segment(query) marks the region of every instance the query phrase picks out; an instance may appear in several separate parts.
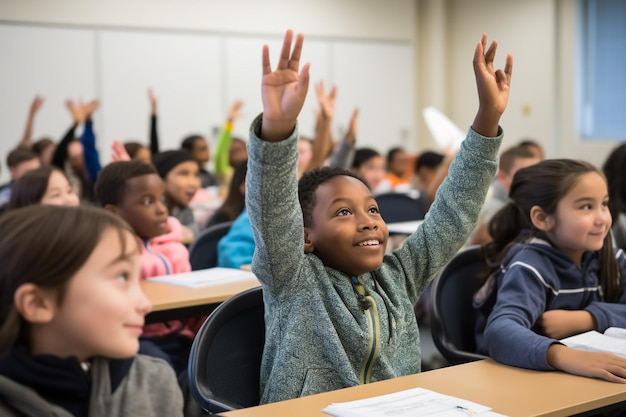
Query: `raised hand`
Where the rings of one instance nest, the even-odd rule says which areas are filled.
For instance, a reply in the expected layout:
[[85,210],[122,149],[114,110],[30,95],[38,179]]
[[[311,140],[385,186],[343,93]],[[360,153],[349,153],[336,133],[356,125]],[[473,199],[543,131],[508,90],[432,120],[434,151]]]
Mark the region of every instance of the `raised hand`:
[[513,58],[511,54],[507,55],[504,70],[494,70],[494,60],[497,48],[497,41],[494,40],[486,51],[487,41],[487,35],[483,34],[481,41],[477,44],[474,55],[473,64],[479,99],[479,109],[472,126],[475,131],[484,136],[492,137],[497,135],[498,125],[500,117],[504,111],[508,103],[513,64]]
[[262,139],[269,141],[279,141],[288,138],[295,127],[296,121],[306,97],[309,81],[309,65],[305,64],[299,74],[300,59],[303,42],[303,35],[298,33],[293,49],[291,47],[294,32],[288,30],[285,35],[278,65],[275,71],[272,71],[269,56],[269,47],[265,44],[263,48],[262,65],[263,69],[262,86],[263,117],[261,131]]
[[150,102],[151,112],[152,116],[157,114],[157,110],[158,100],[154,94],[152,88],[148,88],[148,97]]
[[84,105],[75,103],[72,99],[68,99],[65,103],[73,119],[76,124],[82,123],[86,119],[86,115],[84,111]]
[[243,101],[239,100],[236,100],[231,106],[229,110],[228,116],[228,120],[231,124],[232,123],[241,116],[241,109],[243,106]]
[[43,104],[44,100],[42,96],[37,95],[33,100],[30,107],[29,112],[30,116],[35,114],[39,111]]
[[116,140],[114,140],[112,145],[112,149],[111,162],[128,161],[132,160],[131,159],[122,143]]
[[350,120],[348,129],[344,137],[344,141],[350,144],[355,144],[358,131],[358,122],[359,108],[354,108],[353,112]]
[[83,108],[83,111],[85,115],[85,118],[89,118],[99,107],[99,101],[97,100],[93,100],[85,104],[81,104]]
[[331,120],[334,116],[335,110],[336,86],[333,86],[328,94],[325,94],[323,81],[319,81],[315,86],[316,95],[320,106],[321,112],[320,116]]

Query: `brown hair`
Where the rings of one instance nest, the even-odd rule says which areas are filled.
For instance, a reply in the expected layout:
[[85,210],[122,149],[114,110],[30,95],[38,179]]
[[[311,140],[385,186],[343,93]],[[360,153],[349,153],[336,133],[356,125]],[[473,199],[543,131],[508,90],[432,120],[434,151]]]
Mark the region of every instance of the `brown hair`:
[[101,209],[92,207],[68,207],[45,205],[33,205],[8,212],[0,218],[0,295],[0,356],[4,356],[17,343],[28,344],[28,324],[19,314],[14,304],[14,294],[22,284],[31,283],[39,287],[58,291],[56,300],[61,304],[68,283],[84,264],[100,241],[104,231],[113,229],[119,232],[123,250],[125,242],[124,235],[125,231],[133,233],[129,226],[120,218]]
[[[578,182],[581,176],[588,173],[594,172],[605,178],[601,171],[588,162],[565,159],[550,159],[517,171],[514,177],[509,194],[510,202],[494,215],[488,226],[490,234],[494,239],[481,248],[490,266],[483,275],[485,279],[499,267],[511,247],[516,243],[524,241],[533,235],[545,240],[551,241],[544,233],[534,229],[530,217],[531,207],[538,206],[548,215],[555,213],[559,202]],[[598,251],[601,264],[600,277],[600,284],[603,291],[604,301],[617,302],[621,294],[618,266],[613,249],[611,235],[607,234],[602,248]]]
[[20,208],[35,204],[39,204],[47,189],[51,175],[55,171],[60,173],[67,178],[64,172],[53,166],[44,166],[27,172],[14,183],[12,187],[11,196],[7,208],[9,210]]

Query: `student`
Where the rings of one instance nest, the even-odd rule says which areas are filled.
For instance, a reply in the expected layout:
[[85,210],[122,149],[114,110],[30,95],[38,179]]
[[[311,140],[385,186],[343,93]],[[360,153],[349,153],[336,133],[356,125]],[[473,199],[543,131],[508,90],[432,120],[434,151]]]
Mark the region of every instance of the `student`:
[[369,186],[374,194],[379,194],[392,191],[390,182],[385,177],[386,175],[385,160],[379,152],[370,148],[360,148],[356,150],[352,164],[352,173],[364,179],[366,184]]
[[26,173],[18,180],[14,184],[10,201],[7,208],[9,210],[36,204],[71,206],[78,206],[80,202],[78,197],[74,191],[66,175],[60,169],[50,166],[43,166],[37,169],[33,170]]
[[544,160],[545,154],[544,156],[544,151],[542,147],[536,140],[527,138],[522,140],[518,144],[518,146],[524,148],[528,150],[535,155],[538,160]]
[[0,186],[0,210],[4,210],[9,202],[11,197],[13,184],[28,171],[39,168],[41,164],[38,155],[29,150],[18,147],[11,151],[7,156],[7,164],[10,173],[11,181]]
[[484,274],[493,273],[475,297],[475,306],[478,310],[476,335],[478,350],[505,364],[531,369],[546,370],[558,369],[569,373],[626,383],[626,359],[609,354],[575,350],[559,343],[559,339],[590,330],[602,332],[611,326],[626,327],[626,262],[623,251],[614,252],[609,234],[611,224],[606,180],[598,169],[586,162],[555,158],[516,172],[509,196],[511,200],[492,220],[489,227],[494,240],[483,247],[489,264],[495,266]]
[[399,147],[393,147],[387,153],[386,161],[387,173],[386,178],[392,189],[399,191],[402,189],[408,189],[409,180],[410,176],[409,171],[409,156],[403,148]]
[[266,312],[266,341],[261,371],[261,402],[267,403],[420,372],[419,332],[412,308],[420,293],[461,246],[472,228],[490,181],[495,173],[497,152],[502,137],[498,122],[507,103],[513,58],[508,57],[505,71],[494,72],[495,41],[484,54],[487,40],[485,34],[476,47],[474,62],[480,105],[471,129],[423,225],[394,253],[384,256],[388,233],[373,196],[364,181],[341,169],[323,168],[307,173],[296,183],[297,155],[297,118],[306,96],[309,74],[308,64],[298,73],[303,37],[299,34],[291,52],[292,32],[287,31],[277,69],[271,71],[268,46],[264,46],[262,90],[264,112],[251,124],[246,200],[256,244],[252,270],[262,283]]
[[[119,216],[127,222],[141,241],[141,279],[191,271],[188,249],[180,243],[182,232],[181,226],[177,219],[168,215],[168,211],[164,199],[164,184],[154,168],[150,165],[137,161],[122,161],[109,164],[99,174],[95,189],[98,203],[107,210]],[[142,342],[142,352],[152,352],[156,348],[156,354],[170,362],[178,374],[185,369],[191,343],[198,327],[195,319],[184,324],[177,320],[166,323],[156,323],[145,326]]]
[[504,151],[499,158],[499,166],[497,174],[486,200],[479,214],[477,226],[469,241],[469,245],[484,244],[491,240],[488,230],[488,225],[490,220],[501,208],[507,204],[509,190],[515,174],[519,169],[535,164],[541,160],[525,147],[515,146]]
[[612,150],[602,166],[603,171],[607,179],[609,196],[609,207],[613,221],[612,228],[612,233],[616,246],[622,249],[626,249],[626,180],[624,177],[624,167],[626,167],[626,144],[621,144]]
[[224,192],[227,190],[232,176],[234,166],[247,159],[247,152],[245,142],[239,138],[232,138],[232,131],[235,122],[241,115],[242,101],[235,101],[231,106],[226,121],[219,132],[216,144],[214,163],[214,170],[218,181]]
[[199,227],[195,221],[193,212],[189,205],[193,197],[200,187],[200,180],[198,176],[198,165],[189,152],[182,150],[173,150],[163,152],[153,155],[153,163],[159,175],[163,179],[165,186],[165,201],[170,215],[178,219],[183,226],[183,231],[182,242],[189,245],[199,233]]
[[183,402],[173,370],[162,360],[137,354],[144,317],[151,309],[150,303],[139,287],[139,248],[132,232],[122,220],[100,209],[89,207],[69,207],[35,205],[6,213],[0,220],[0,363],[0,415],[9,417],[36,416],[55,416],[62,417],[128,415],[155,416],[182,416]]
[[201,188],[205,188],[217,185],[217,180],[215,176],[205,169],[205,165],[210,161],[210,150],[206,139],[200,135],[190,135],[183,140],[181,144],[181,149],[188,151],[192,156],[198,165],[198,173],[201,184]]

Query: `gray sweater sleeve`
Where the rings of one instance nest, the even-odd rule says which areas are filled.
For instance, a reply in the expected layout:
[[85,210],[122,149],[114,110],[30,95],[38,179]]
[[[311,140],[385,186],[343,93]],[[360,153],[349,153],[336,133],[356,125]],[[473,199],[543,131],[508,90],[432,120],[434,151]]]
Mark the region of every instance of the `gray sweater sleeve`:
[[302,215],[297,194],[297,126],[288,139],[278,142],[269,142],[261,140],[259,136],[262,114],[252,122],[248,147],[248,172],[246,178],[246,202],[255,241],[255,251],[252,263],[252,270],[260,281],[264,284],[264,290],[272,291],[288,284],[290,279],[295,279],[304,254],[304,236]]
[[389,266],[401,269],[406,280],[407,291],[411,301],[415,302],[423,290],[439,271],[456,253],[460,249],[475,226],[477,217],[497,168],[497,154],[502,138],[502,129],[495,138],[484,137],[470,129],[457,155],[451,165],[447,176],[437,191],[435,200],[420,227],[408,238],[403,246],[389,255],[390,260],[382,267]]

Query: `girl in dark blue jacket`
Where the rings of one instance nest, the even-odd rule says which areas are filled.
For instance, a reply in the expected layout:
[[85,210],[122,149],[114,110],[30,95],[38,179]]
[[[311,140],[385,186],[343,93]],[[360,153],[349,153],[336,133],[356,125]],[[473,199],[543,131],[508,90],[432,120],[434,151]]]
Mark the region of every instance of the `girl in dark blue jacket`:
[[611,354],[574,350],[560,343],[559,339],[590,330],[604,331],[609,327],[626,327],[626,262],[623,251],[613,251],[610,234],[611,218],[608,206],[607,182],[603,174],[591,164],[580,161],[558,159],[545,161],[517,172],[509,194],[510,201],[490,222],[489,228],[494,240],[482,248],[491,267],[485,274],[486,282],[474,298],[474,305],[478,310],[476,339],[478,351],[508,365],[541,370],[557,369],[574,374],[626,383],[626,360]]

